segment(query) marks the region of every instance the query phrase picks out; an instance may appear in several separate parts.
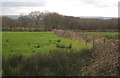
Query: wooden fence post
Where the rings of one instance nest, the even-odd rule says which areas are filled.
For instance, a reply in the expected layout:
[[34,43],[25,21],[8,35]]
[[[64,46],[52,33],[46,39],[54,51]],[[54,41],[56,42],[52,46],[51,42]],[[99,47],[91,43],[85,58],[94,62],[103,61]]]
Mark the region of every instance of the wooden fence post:
[[85,34],[85,45],[87,45],[87,34]]
[[103,39],[103,43],[107,42],[106,41],[104,37]]
[[95,46],[95,37],[93,35],[93,49]]

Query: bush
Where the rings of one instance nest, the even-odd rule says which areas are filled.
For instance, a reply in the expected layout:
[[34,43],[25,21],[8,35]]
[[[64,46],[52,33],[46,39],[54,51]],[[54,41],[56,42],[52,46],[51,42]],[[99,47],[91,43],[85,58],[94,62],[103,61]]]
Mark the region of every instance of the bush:
[[[2,63],[2,68],[3,68],[3,77],[5,75],[9,76],[9,75],[13,75],[13,76],[19,74],[18,72],[19,72],[19,66],[23,60],[23,56],[22,55],[13,55],[8,57],[8,58],[3,58],[3,60],[2,61],[3,63]],[[17,70],[18,70],[18,71]],[[17,71],[17,72],[16,71]]]
[[76,51],[71,49],[72,50],[67,50],[63,49],[65,50],[54,50],[49,53],[50,54],[37,53],[36,54],[29,57],[23,58],[23,56],[21,55],[17,55],[19,56],[14,55],[5,60],[3,58],[3,76],[19,75],[26,76],[76,76],[81,75],[80,72],[81,69],[86,65],[87,65],[87,63],[91,57],[91,52],[90,52],[91,50],[84,49],[83,51],[79,52]]

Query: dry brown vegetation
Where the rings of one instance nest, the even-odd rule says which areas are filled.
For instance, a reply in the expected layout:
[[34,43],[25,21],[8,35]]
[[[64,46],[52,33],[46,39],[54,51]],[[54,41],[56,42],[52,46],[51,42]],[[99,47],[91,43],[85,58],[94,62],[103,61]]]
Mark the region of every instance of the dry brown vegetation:
[[59,30],[55,29],[53,30],[52,30],[55,34],[61,37],[69,38],[73,39],[72,38],[80,41],[83,40],[87,43],[88,42],[93,42],[93,44],[104,43],[105,41],[105,37],[99,35],[95,35],[93,36],[89,35],[85,32],[80,30]]
[[[79,39],[86,40],[87,42],[88,38],[92,38],[88,40],[95,42],[94,45],[93,50],[93,54],[92,52],[93,57],[89,64],[83,67],[80,71],[81,71],[83,76],[120,76],[120,57],[119,46],[120,41],[118,40],[111,41],[107,42],[103,41],[106,39],[100,36],[90,37],[90,36],[86,38],[85,36],[87,35],[83,34],[78,34],[77,32],[65,30],[55,30],[57,29],[53,30],[53,32],[54,32],[59,36],[63,37],[67,37],[74,38],[79,40],[81,40]],[[103,38],[103,39],[101,42],[100,40]]]
[[85,34],[80,31],[82,30],[59,30],[56,29],[52,30],[55,34],[61,37],[69,38],[73,38],[78,40],[82,40],[85,39],[86,35]]
[[83,74],[81,75],[86,76],[86,75],[93,76],[120,76],[120,59],[119,61],[120,57],[120,53],[118,49],[119,45],[118,47],[118,41],[114,42],[101,44],[97,44],[95,50],[94,48],[93,56],[93,60],[92,58],[91,63],[82,70],[83,72]]

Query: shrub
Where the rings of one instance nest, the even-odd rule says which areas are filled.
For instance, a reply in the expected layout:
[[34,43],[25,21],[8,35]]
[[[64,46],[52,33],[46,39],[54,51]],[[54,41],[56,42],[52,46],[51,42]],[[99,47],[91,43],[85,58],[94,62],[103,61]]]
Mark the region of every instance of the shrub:
[[4,58],[3,61],[3,75],[6,76],[16,75],[19,76],[17,75],[28,76],[76,76],[81,75],[80,72],[81,69],[86,65],[87,65],[87,63],[91,57],[91,50],[84,49],[82,52],[81,50],[81,52],[70,49],[64,49],[62,50],[54,50],[50,51],[50,53],[49,54],[45,54],[41,52],[36,52],[36,54],[29,57],[23,58],[23,56],[21,55],[14,55],[5,60]]
[[[18,67],[19,63],[20,65],[23,59],[23,56],[21,55],[11,55],[13,56],[9,56],[8,58],[3,58],[2,63],[3,61],[2,65],[3,71],[3,77],[5,75],[9,75],[7,76],[12,75],[16,75],[17,73],[16,71],[15,73],[16,69],[20,69]],[[18,73],[18,74],[19,74],[20,73]]]

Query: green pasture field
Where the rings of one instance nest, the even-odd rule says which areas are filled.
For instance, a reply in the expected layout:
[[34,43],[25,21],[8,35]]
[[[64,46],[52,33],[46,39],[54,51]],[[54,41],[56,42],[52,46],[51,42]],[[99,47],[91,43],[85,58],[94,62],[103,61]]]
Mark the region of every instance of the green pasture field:
[[[33,55],[35,53],[40,52],[45,53],[49,53],[51,49],[52,50],[57,49],[63,49],[68,50],[70,49],[62,48],[58,48],[56,47],[56,43],[58,43],[66,46],[70,44],[72,44],[72,48],[71,49],[75,50],[79,50],[85,48],[89,48],[93,45],[90,43],[89,42],[87,46],[86,47],[85,42],[81,41],[82,42],[73,39],[63,38],[59,37],[52,32],[2,32],[2,53],[3,57],[5,57],[15,54],[22,54],[26,56]],[[55,42],[58,40],[60,40],[60,42]],[[38,46],[39,44],[39,48],[35,46]]]
[[119,36],[120,36],[120,32],[85,32],[89,35],[93,35],[91,36],[96,35],[101,36],[109,38],[115,38]]

